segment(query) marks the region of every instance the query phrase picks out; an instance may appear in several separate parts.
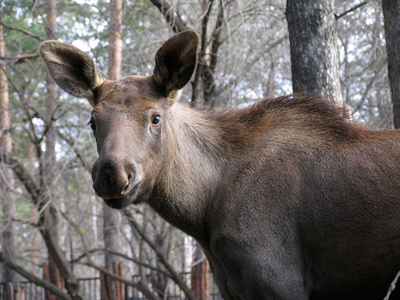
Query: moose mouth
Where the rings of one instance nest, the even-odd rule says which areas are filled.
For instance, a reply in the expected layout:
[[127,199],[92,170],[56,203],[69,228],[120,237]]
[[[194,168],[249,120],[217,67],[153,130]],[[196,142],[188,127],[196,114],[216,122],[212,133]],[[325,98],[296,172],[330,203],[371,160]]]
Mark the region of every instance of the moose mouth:
[[140,183],[137,183],[136,185],[132,187],[131,191],[126,195],[120,198],[116,198],[104,199],[102,200],[106,203],[105,204],[112,208],[117,209],[122,209],[128,206],[129,204],[134,203],[138,195],[139,191],[139,187]]

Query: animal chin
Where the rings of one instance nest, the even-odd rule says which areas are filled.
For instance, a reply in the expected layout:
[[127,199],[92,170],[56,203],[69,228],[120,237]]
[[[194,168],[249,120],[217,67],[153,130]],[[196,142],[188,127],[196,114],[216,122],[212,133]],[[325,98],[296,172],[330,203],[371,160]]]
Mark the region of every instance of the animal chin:
[[131,203],[130,198],[125,196],[126,197],[121,198],[107,199],[103,199],[106,205],[107,205],[112,208],[117,209],[122,209],[129,205]]
[[136,184],[127,195],[121,198],[119,198],[103,199],[105,203],[105,204],[112,208],[117,209],[122,209],[126,207],[130,204],[132,203],[136,203],[137,198],[139,190],[139,184]]

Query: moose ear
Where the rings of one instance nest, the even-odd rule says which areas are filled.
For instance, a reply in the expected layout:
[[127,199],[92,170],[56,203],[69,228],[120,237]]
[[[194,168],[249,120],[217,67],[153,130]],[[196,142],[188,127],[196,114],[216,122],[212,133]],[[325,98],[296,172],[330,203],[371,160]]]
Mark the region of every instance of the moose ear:
[[68,93],[79,98],[87,98],[90,102],[94,107],[95,89],[101,85],[107,78],[98,68],[90,56],[74,46],[64,43],[56,41],[45,41],[40,46],[40,53],[45,62],[52,77],[59,86]]
[[170,94],[171,92],[180,90],[188,83],[194,71],[197,64],[199,43],[200,39],[198,33],[191,31],[186,31],[177,34],[165,42],[157,52],[155,58],[155,62],[156,64],[154,70],[153,77],[157,85],[165,92],[166,96]]

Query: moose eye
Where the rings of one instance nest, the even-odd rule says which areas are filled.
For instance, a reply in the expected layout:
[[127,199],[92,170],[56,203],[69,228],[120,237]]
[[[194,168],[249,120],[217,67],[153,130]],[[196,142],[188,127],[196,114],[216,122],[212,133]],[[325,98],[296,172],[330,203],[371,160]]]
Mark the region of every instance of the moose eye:
[[96,130],[96,126],[93,117],[88,123],[88,124],[91,128],[93,132],[93,134]]
[[158,125],[160,122],[161,116],[159,115],[154,115],[152,119],[152,124],[154,125]]

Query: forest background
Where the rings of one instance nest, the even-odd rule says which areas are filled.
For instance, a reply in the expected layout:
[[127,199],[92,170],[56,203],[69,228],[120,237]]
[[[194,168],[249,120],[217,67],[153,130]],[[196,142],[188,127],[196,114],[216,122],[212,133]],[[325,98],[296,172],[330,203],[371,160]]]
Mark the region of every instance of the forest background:
[[[395,52],[389,52],[389,37],[394,39],[400,30],[389,22],[395,20],[399,23],[399,0],[367,1],[345,0],[298,1],[270,0],[109,0],[0,0],[0,151],[1,245],[0,258],[3,282],[13,283],[8,292],[17,295],[21,280],[28,280],[50,291],[60,299],[96,299],[83,294],[80,278],[101,278],[103,299],[122,299],[122,285],[134,287],[149,299],[166,299],[175,292],[189,299],[205,299],[210,296],[193,284],[198,274],[203,285],[207,286],[208,267],[201,250],[194,240],[170,226],[145,205],[130,207],[121,213],[105,208],[101,200],[94,195],[91,185],[90,169],[97,156],[95,141],[87,124],[91,108],[86,100],[72,97],[56,87],[38,53],[38,44],[47,39],[56,39],[75,45],[90,54],[100,68],[112,78],[133,74],[151,75],[154,67],[154,54],[163,42],[174,33],[186,30],[195,30],[201,35],[200,62],[192,81],[183,91],[180,101],[192,107],[246,105],[262,98],[279,96],[294,92],[321,93],[327,98],[352,107],[352,119],[377,129],[398,128],[395,80],[389,80],[396,68]],[[334,51],[326,56],[315,55],[320,62],[304,72],[306,59],[292,54],[303,47],[307,35],[319,35],[321,43],[314,43],[311,49],[301,52],[308,54],[326,48]],[[332,82],[328,78],[316,86],[304,86],[318,81],[311,74],[320,74],[326,66],[326,73],[335,74]],[[296,56],[304,73],[296,69]],[[301,23],[292,23],[296,20],[312,20]],[[48,293],[46,299],[56,299]],[[326,63],[330,58],[334,65]],[[192,277],[184,276],[192,271]]]

